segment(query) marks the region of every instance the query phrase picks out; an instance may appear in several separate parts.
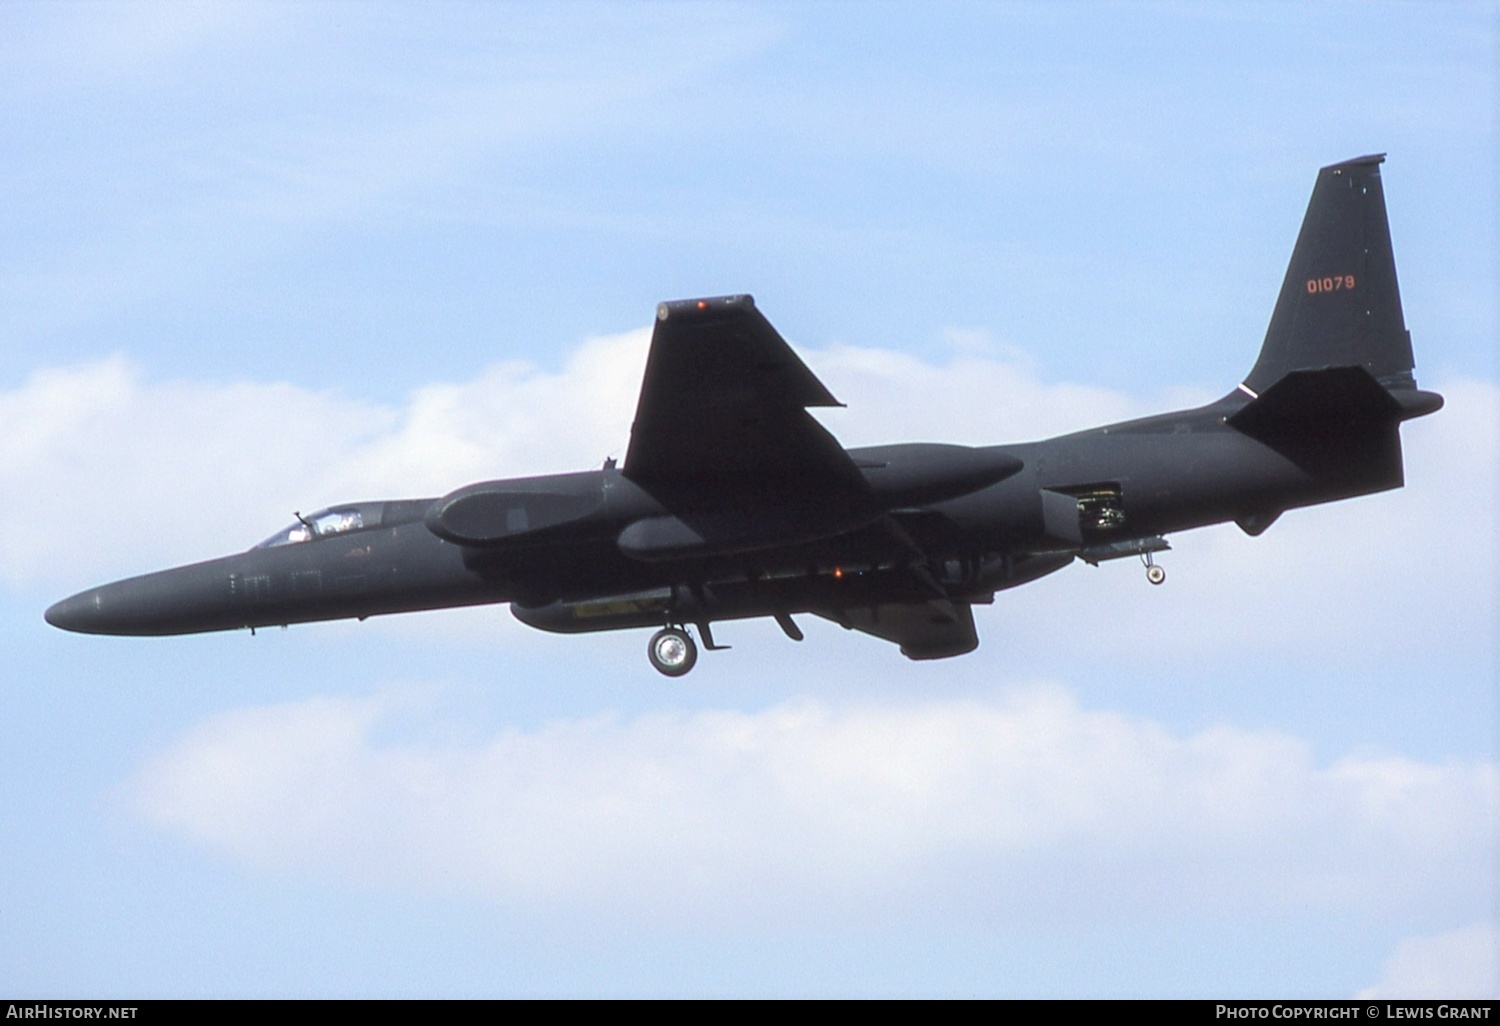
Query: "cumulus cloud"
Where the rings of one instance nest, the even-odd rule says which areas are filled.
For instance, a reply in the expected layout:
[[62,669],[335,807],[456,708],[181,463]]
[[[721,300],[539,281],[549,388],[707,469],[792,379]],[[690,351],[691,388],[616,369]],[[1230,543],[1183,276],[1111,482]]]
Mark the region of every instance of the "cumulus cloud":
[[1492,763],[1431,763],[1350,756],[1320,766],[1296,737],[1221,727],[1179,735],[1148,719],[1083,708],[1059,686],[1019,687],[989,701],[933,701],[914,706],[836,705],[804,697],[755,712],[716,710],[570,719],[463,743],[403,740],[391,731],[420,717],[401,697],[329,698],[227,712],[198,725],[149,762],[129,785],[129,801],[149,823],[261,869],[485,897],[509,905],[554,909],[619,907],[652,920],[681,913],[753,921],[797,915],[809,902],[845,916],[888,905],[1014,917],[1152,910],[1158,917],[1200,908],[1395,910],[1476,902],[1484,891],[1500,776]]
[[[627,437],[650,333],[641,331],[584,340],[556,374],[519,361],[490,367],[470,382],[420,385],[400,407],[385,407],[333,392],[315,392],[287,383],[152,381],[123,357],[73,367],[40,369],[20,389],[0,394],[0,472],[7,484],[24,484],[26,474],[53,467],[59,476],[86,476],[108,463],[168,462],[185,469],[173,477],[188,484],[224,464],[288,475],[356,488],[445,488],[469,474],[539,473],[594,460],[600,452],[620,452]],[[1182,389],[1146,400],[1095,386],[1041,382],[1024,357],[993,358],[966,354],[941,365],[896,352],[843,345],[804,354],[815,370],[835,387],[850,409],[818,413],[847,445],[874,444],[914,438],[980,444],[1041,437],[1212,398],[1208,391]],[[1471,478],[1494,479],[1481,456],[1495,454],[1496,389],[1483,383],[1460,382],[1438,424],[1458,422],[1468,446],[1437,445],[1445,476],[1458,464]],[[1413,470],[1423,479],[1432,477],[1426,453]],[[117,483],[107,477],[88,479],[107,488]],[[141,509],[126,505],[123,516],[138,517]]]
[[848,446],[917,439],[972,444],[1033,440],[1170,408],[1209,401],[1210,395],[1156,397],[1156,403],[1100,387],[1066,383],[1044,384],[1022,353],[999,359],[964,352],[948,363],[937,364],[900,352],[841,345],[807,354],[813,368],[848,406],[847,410],[819,413],[819,418]]
[[[275,382],[153,381],[123,357],[78,366],[38,370],[17,390],[0,394],[0,491],[26,498],[0,512],[0,576],[13,582],[78,573],[87,565],[109,572],[204,557],[247,546],[289,520],[291,512],[356,499],[440,494],[474,480],[584,469],[625,452],[650,331],[586,339],[554,373],[517,361],[490,367],[468,382],[424,384],[397,407]],[[1042,384],[1020,364],[968,358],[942,367],[890,352],[844,347],[808,355],[816,369],[857,401],[854,412],[824,418],[848,445],[915,437],[970,441],[1036,435],[1084,424],[1099,413],[1125,416],[1142,404],[1097,388]]]
[[1381,980],[1375,985],[1360,992],[1357,996],[1364,999],[1500,999],[1500,931],[1493,922],[1481,922],[1435,936],[1412,937],[1400,942],[1384,966]]
[[559,373],[544,373],[522,362],[493,366],[468,383],[424,385],[397,408],[282,383],[149,381],[138,367],[119,357],[86,365],[38,370],[18,390],[0,394],[0,493],[21,498],[0,512],[0,578],[11,583],[154,568],[155,564],[204,558],[247,547],[302,512],[336,502],[439,494],[473,480],[595,467],[605,454],[623,452],[648,337],[644,331],[583,342]]

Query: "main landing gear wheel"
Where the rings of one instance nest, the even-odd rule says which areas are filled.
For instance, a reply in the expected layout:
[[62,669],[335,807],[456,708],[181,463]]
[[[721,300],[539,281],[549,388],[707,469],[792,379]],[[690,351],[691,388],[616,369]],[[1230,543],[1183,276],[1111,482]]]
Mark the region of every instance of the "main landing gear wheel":
[[1155,564],[1152,551],[1146,551],[1141,554],[1146,570],[1147,581],[1153,585],[1162,585],[1166,578],[1166,572],[1164,568]]
[[653,667],[661,673],[670,677],[679,677],[689,672],[697,661],[697,645],[686,631],[671,626],[659,631],[652,636],[648,644],[648,657]]

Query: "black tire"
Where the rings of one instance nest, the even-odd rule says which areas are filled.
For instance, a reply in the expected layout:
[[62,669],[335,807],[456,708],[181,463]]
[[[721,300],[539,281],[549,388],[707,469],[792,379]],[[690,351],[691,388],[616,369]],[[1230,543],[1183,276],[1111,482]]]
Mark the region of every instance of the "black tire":
[[689,672],[695,665],[698,653],[697,646],[689,634],[680,629],[669,627],[656,632],[648,642],[648,659],[657,671],[669,677],[680,677]]

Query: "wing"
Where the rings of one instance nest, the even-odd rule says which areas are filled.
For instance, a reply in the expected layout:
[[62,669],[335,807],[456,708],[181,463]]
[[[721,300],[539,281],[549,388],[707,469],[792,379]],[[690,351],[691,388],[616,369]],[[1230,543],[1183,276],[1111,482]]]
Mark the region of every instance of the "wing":
[[940,659],[965,654],[977,648],[979,643],[970,603],[935,599],[929,602],[900,604],[892,603],[838,610],[812,609],[814,613],[841,625],[898,644],[903,655],[914,660]]
[[745,295],[660,304],[623,474],[649,490],[674,492],[679,495],[752,496],[762,500],[799,503],[812,487],[822,501],[865,495],[867,488],[857,467],[830,433],[807,413],[808,406],[841,406],[756,308],[752,297]]

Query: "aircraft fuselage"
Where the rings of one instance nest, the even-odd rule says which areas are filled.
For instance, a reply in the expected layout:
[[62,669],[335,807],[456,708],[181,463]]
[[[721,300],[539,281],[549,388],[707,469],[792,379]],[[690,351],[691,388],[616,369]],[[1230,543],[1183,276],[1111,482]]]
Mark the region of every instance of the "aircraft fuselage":
[[803,637],[791,614],[809,612],[898,644],[913,659],[945,658],[979,645],[971,607],[1074,562],[1140,556],[1154,585],[1166,578],[1153,556],[1167,549],[1167,533],[1230,521],[1257,536],[1286,510],[1402,486],[1401,422],[1439,409],[1442,397],[1417,389],[1410,337],[1404,325],[1379,169],[1382,158],[1371,155],[1321,169],[1259,356],[1245,380],[1217,402],[1025,444],[977,447],[924,443],[845,449],[807,410],[840,405],[745,295],[660,303],[626,459],[597,471],[481,482],[437,498],[355,503],[313,513],[244,553],[92,588],[51,607],[46,619],[71,631],[134,635],[180,634],[503,602],[527,625],[564,633],[656,626],[648,653],[661,673],[685,674],[697,658],[690,623],[713,649],[713,622],[771,615],[796,641]]
[[[972,450],[1007,472],[1001,480],[925,506],[880,504],[861,513],[853,526],[831,537],[790,544],[779,538],[731,540],[710,551],[649,560],[623,553],[618,539],[633,525],[672,514],[668,507],[615,468],[523,480],[528,494],[598,495],[600,501],[581,517],[476,547],[442,538],[430,528],[428,514],[441,499],[364,502],[333,508],[362,512],[371,526],[270,546],[89,589],[50,608],[46,618],[56,626],[100,634],[163,635],[269,626],[491,603],[518,602],[520,618],[554,630],[590,630],[589,609],[579,618],[527,616],[528,608],[676,591],[637,618],[616,618],[610,626],[641,626],[662,621],[668,604],[688,622],[772,615],[848,605],[924,600],[932,587],[910,569],[913,543],[953,597],[986,602],[989,593],[1033,579],[1038,560],[1052,573],[1086,550],[1400,486],[1399,451],[1379,475],[1330,483],[1223,422],[1249,399],[1230,397],[1208,407],[1138,420],[1039,442]],[[901,445],[849,450],[856,463],[931,468],[933,449],[953,451],[961,447]],[[1067,495],[1061,524],[1044,509],[1045,496]],[[456,496],[518,484],[501,480],[470,486]],[[947,481],[930,473],[927,490],[942,492]],[[886,526],[893,512],[902,529]]]

